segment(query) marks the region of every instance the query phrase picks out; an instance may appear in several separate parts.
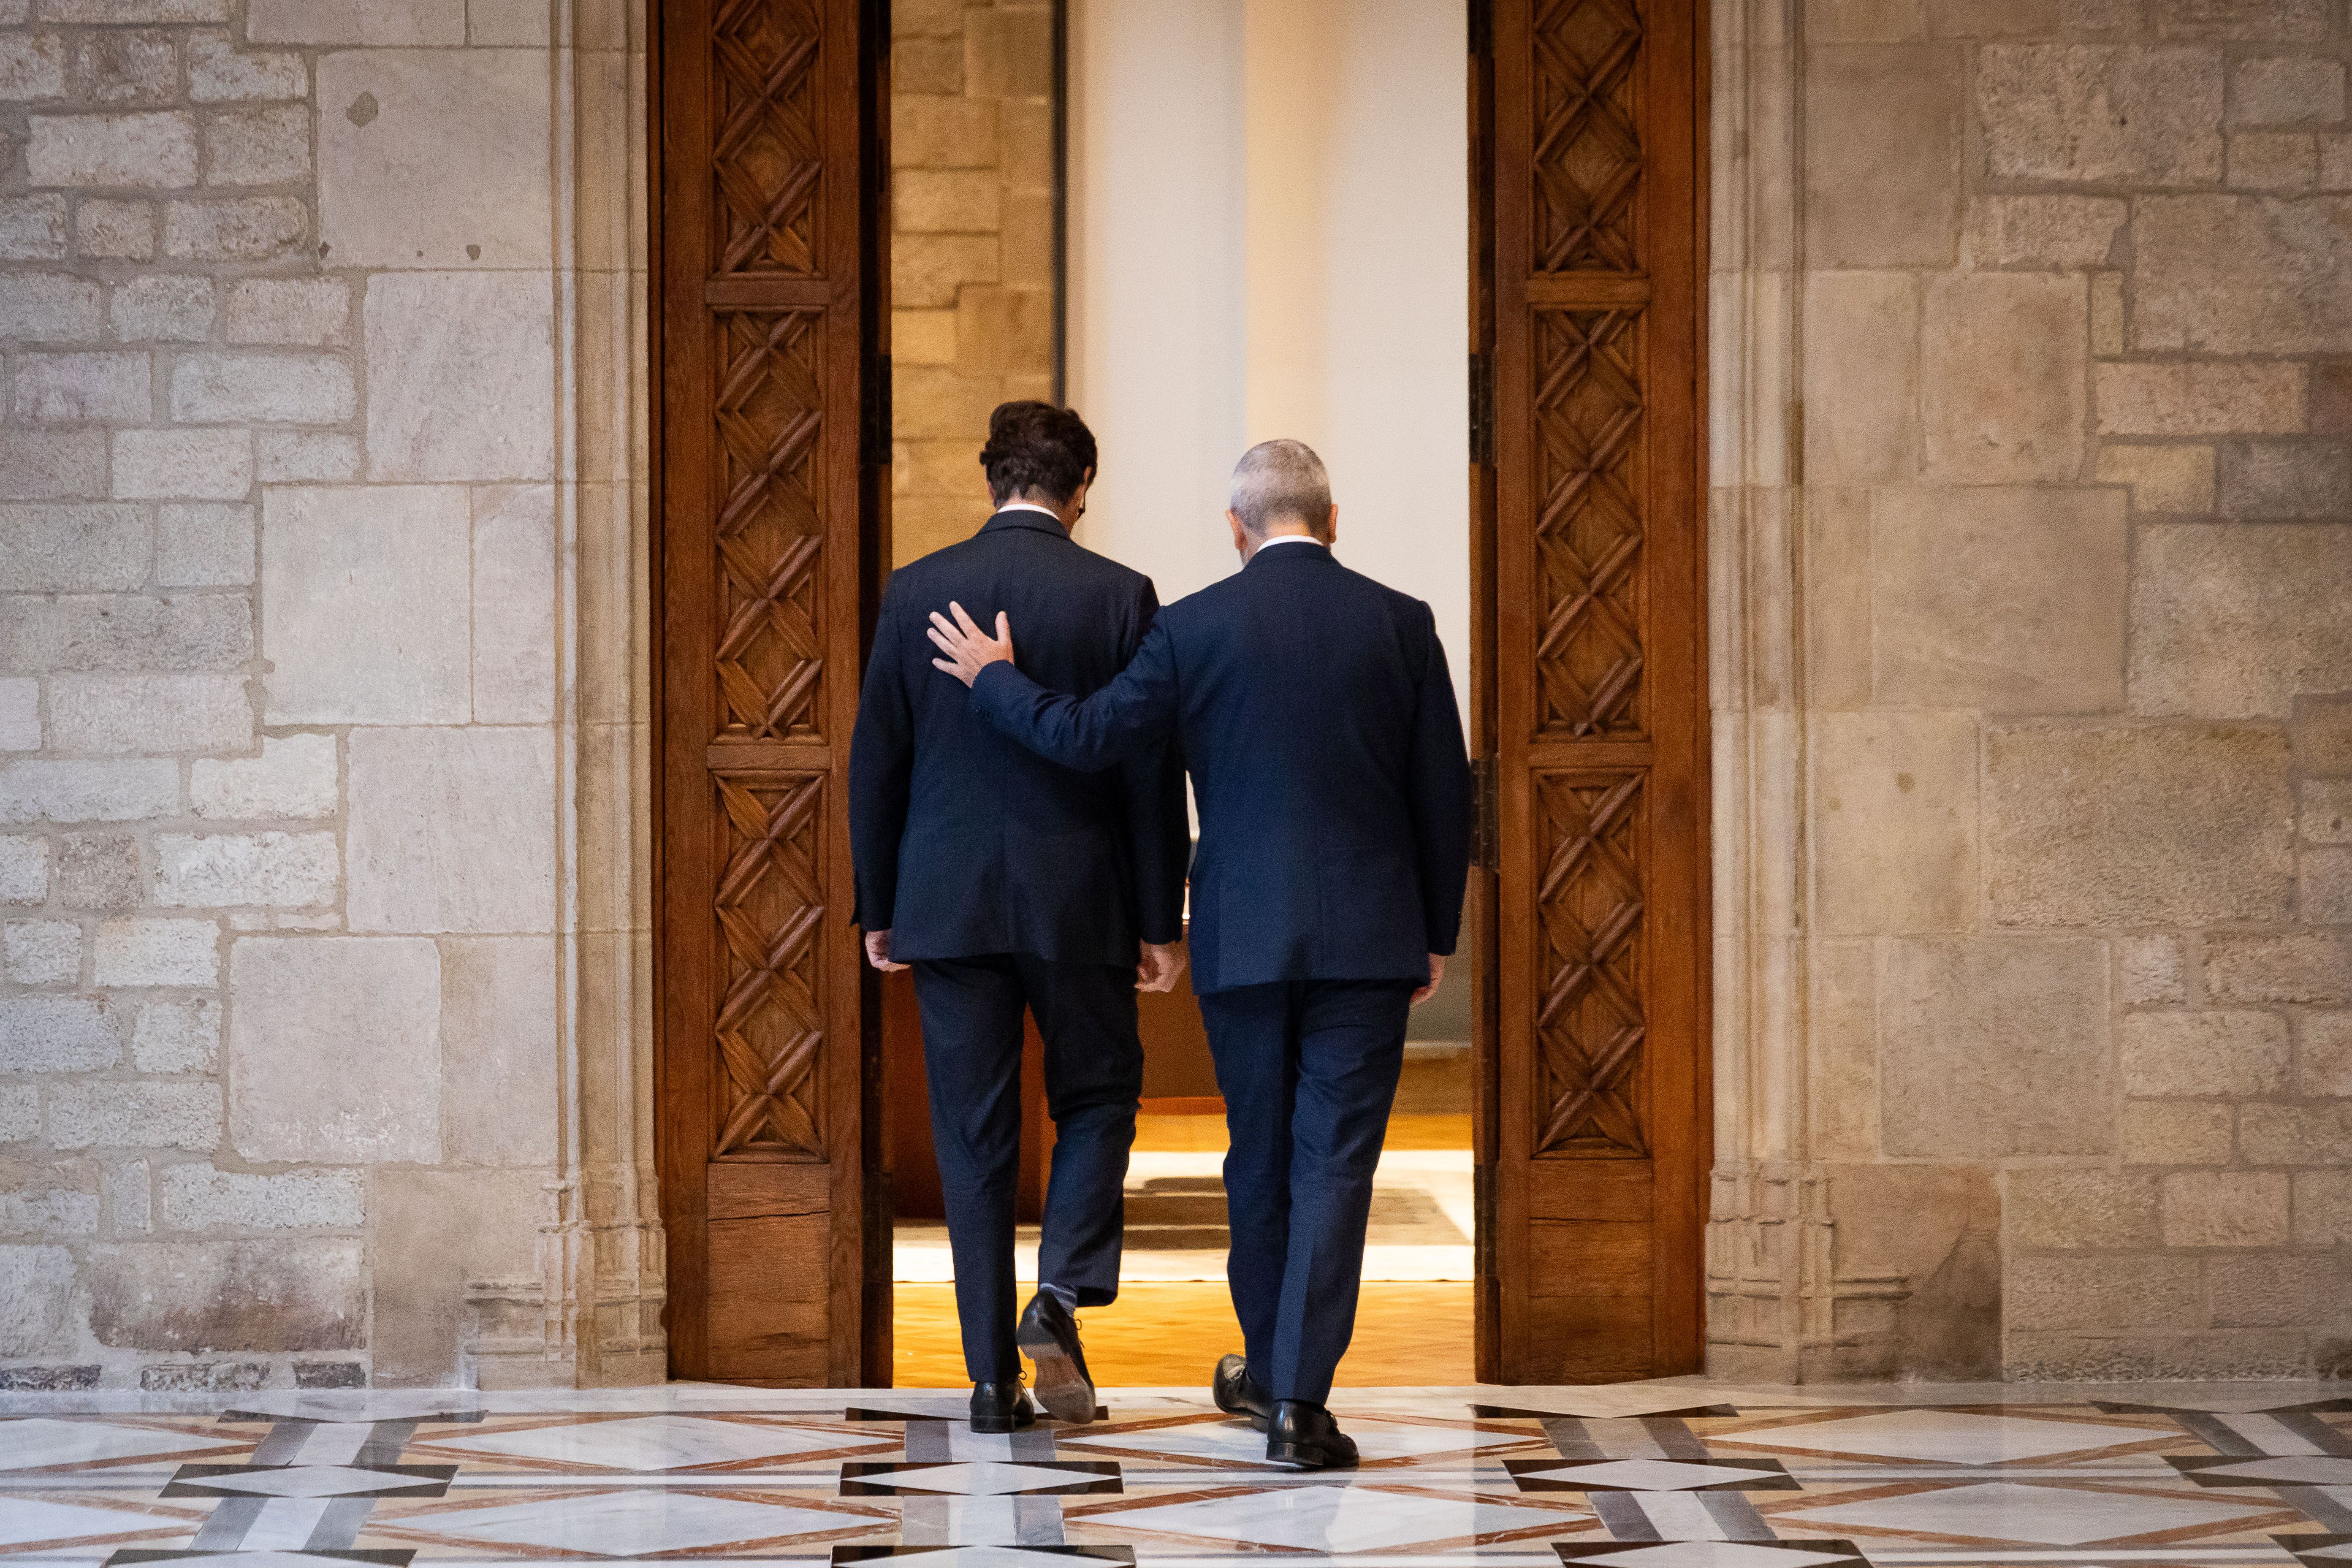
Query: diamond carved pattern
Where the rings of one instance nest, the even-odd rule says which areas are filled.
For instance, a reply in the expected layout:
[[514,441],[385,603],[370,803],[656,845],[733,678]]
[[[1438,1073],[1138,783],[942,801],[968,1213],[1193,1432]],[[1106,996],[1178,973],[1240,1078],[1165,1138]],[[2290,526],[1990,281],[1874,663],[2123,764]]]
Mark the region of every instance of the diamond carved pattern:
[[729,854],[714,904],[727,954],[724,994],[713,1030],[720,1062],[718,1155],[762,1153],[818,1160],[826,1158],[819,1124],[817,1066],[824,1037],[815,939],[824,913],[818,867],[822,774],[749,773],[715,776],[729,830]]
[[1633,310],[1542,311],[1536,315],[1536,536],[1543,607],[1536,659],[1540,696],[1539,729],[1554,736],[1627,738],[1643,732],[1641,574],[1644,523],[1639,495],[1643,446],[1643,399],[1638,378],[1641,321]]
[[1643,893],[1644,774],[1582,773],[1537,774],[1542,841],[1550,847],[1537,893],[1541,941],[1536,1037],[1538,1062],[1535,1152],[1558,1155],[1646,1155],[1643,978],[1646,942]]
[[720,557],[724,620],[715,664],[726,710],[722,733],[754,738],[817,739],[824,607],[818,569],[822,550],[820,434],[823,419],[815,363],[820,316],[814,311],[737,311],[719,314],[719,379],[715,409],[722,466],[722,500],[714,532]]
[[1636,272],[1642,269],[1638,205],[1643,170],[1638,72],[1643,26],[1633,0],[1550,0],[1538,5],[1533,32],[1535,270],[1540,273],[1583,271]]
[[719,0],[712,21],[715,141],[710,160],[718,195],[714,209],[719,229],[713,250],[720,275],[749,273],[813,276],[816,273],[818,195],[821,174],[817,96],[821,26],[808,0]]

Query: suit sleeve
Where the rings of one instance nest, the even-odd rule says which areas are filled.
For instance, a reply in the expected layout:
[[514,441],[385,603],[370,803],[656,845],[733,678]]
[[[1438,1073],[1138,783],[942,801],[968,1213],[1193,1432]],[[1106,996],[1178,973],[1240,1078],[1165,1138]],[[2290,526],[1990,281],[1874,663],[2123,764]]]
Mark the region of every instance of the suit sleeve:
[[[1160,745],[1126,757],[1118,763],[1129,828],[1133,884],[1137,893],[1138,935],[1145,942],[1166,945],[1181,940],[1183,899],[1190,856],[1190,829],[1185,800],[1181,755],[1172,731]],[[1147,636],[1160,607],[1153,586],[1147,582],[1140,589],[1136,612],[1136,640]]]
[[1472,837],[1472,778],[1458,708],[1443,645],[1435,631],[1433,616],[1424,605],[1421,611],[1427,619],[1427,653],[1417,695],[1412,756],[1408,775],[1418,868],[1430,952],[1451,955],[1457,943],[1466,888]]
[[1010,663],[999,661],[982,668],[971,689],[973,706],[1002,733],[1048,760],[1082,772],[1099,772],[1163,746],[1172,736],[1179,701],[1173,646],[1163,616],[1155,622],[1134,658],[1112,682],[1084,700],[1042,688]]
[[892,928],[900,847],[908,811],[913,755],[913,717],[903,677],[902,643],[891,596],[887,594],[877,621],[853,737],[849,775],[849,809],[856,903],[852,919],[867,931]]

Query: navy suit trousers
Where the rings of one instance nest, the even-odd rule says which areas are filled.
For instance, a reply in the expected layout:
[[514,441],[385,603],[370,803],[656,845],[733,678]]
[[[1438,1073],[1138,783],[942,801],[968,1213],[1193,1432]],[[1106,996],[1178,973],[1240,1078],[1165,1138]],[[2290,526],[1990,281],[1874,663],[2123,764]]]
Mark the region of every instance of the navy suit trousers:
[[1272,1398],[1323,1403],[1352,1335],[1374,1175],[1401,1073],[1412,981],[1309,980],[1250,985],[1202,994],[1199,999],[1226,1107],[1230,1143],[1223,1173],[1231,1233],[1228,1279],[1252,1373]]
[[1022,1112],[1020,1089],[1024,1008],[1034,1015],[1043,1042],[1048,1107],[1056,1134],[1046,1195],[1040,1255],[1040,1279],[1072,1289],[1081,1307],[1108,1305],[1118,1294],[1124,1215],[1123,1189],[1143,1078],[1133,967],[1058,963],[1022,953],[915,962],[911,966],[921,1016],[934,1144],[944,1192],[960,1321],[969,1374],[975,1383],[1014,1381],[1022,1369],[1016,1342],[1015,1210]]

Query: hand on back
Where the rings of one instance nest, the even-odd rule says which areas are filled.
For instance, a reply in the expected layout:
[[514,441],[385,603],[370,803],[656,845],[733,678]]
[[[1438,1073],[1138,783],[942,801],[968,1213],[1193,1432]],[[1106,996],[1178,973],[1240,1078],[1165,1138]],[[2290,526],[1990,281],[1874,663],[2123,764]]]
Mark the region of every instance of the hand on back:
[[935,611],[930,616],[929,639],[949,657],[932,661],[935,667],[971,687],[985,665],[998,661],[1012,662],[1014,657],[1008,616],[1001,611],[996,617],[996,636],[991,639],[978,626],[959,603],[950,602],[953,621]]

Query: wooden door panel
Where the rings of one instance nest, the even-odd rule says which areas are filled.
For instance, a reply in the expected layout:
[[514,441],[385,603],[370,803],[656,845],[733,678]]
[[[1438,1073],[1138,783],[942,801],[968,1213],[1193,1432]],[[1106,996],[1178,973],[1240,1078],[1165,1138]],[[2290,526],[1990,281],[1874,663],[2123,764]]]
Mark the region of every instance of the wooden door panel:
[[864,399],[878,335],[879,45],[856,0],[656,0],[657,463],[660,1036],[656,1065],[663,1208],[669,1246],[671,1356],[676,1375],[767,1383],[855,1384],[877,1361],[866,1238],[875,1225],[866,1079],[867,992],[854,929],[845,805],[848,743],[884,520],[863,433]]
[[1696,0],[1501,0],[1495,12],[1491,95],[1492,332],[1496,405],[1495,718],[1500,908],[1494,1195],[1496,1356],[1489,1370],[1510,1382],[1586,1382],[1697,1369],[1707,1118],[1706,721],[1700,442],[1704,184],[1698,163],[1701,64]]
[[[1523,1315],[1511,1330],[1539,1348],[1538,1353],[1558,1357],[1558,1373],[1540,1372],[1513,1379],[1519,1382],[1560,1381],[1587,1384],[1637,1380],[1657,1375],[1654,1343],[1658,1333],[1651,1295],[1631,1296],[1543,1296],[1529,1298],[1519,1310]],[[1538,1369],[1555,1365],[1550,1362],[1538,1362]]]
[[1654,1231],[1646,1215],[1639,1221],[1564,1221],[1538,1219],[1531,1223],[1530,1253],[1534,1265],[1531,1291],[1534,1296],[1648,1297],[1654,1267]]

